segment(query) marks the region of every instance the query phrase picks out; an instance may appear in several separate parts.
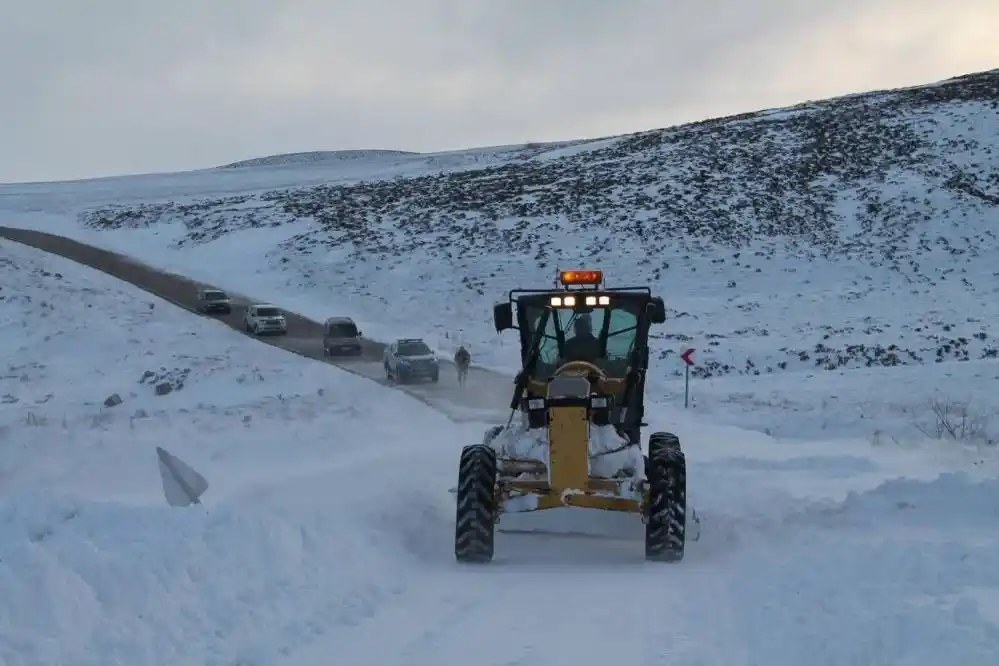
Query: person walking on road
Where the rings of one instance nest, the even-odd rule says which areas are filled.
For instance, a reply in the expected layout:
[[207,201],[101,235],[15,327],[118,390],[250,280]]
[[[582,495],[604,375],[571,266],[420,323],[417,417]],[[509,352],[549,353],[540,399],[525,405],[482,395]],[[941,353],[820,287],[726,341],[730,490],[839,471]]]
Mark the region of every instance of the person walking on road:
[[464,386],[466,381],[471,358],[469,352],[464,345],[461,345],[455,354],[454,360],[457,370],[459,386]]

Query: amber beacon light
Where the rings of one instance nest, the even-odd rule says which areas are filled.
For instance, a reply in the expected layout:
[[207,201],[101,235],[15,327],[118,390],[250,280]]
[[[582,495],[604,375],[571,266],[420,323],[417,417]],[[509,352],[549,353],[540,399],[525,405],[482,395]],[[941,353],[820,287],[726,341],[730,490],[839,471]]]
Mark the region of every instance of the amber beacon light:
[[560,272],[560,281],[564,286],[579,285],[598,285],[602,283],[603,279],[603,272],[599,270],[569,270]]

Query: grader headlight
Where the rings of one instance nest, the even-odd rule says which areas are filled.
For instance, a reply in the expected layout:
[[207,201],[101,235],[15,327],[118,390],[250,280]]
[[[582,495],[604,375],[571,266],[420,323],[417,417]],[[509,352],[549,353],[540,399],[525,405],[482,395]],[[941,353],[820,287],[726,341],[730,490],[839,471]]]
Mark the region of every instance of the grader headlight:
[[[575,296],[552,296],[549,301],[551,306],[556,308],[565,307],[575,307],[580,300]],[[611,298],[605,295],[603,296],[588,296],[584,297],[582,302],[587,306],[591,307],[600,306],[609,306],[611,302]]]

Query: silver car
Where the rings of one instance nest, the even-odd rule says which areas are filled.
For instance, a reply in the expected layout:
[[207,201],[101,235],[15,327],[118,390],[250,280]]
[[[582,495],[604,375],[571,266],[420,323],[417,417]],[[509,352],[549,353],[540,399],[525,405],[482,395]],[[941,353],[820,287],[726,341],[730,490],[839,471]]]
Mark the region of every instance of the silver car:
[[287,333],[287,321],[285,316],[279,308],[273,305],[265,303],[249,305],[244,316],[244,326],[246,331],[255,335],[270,334],[283,335]]
[[386,346],[383,362],[387,379],[405,383],[422,379],[427,379],[435,383],[439,381],[439,360],[437,356],[421,338],[402,338]]

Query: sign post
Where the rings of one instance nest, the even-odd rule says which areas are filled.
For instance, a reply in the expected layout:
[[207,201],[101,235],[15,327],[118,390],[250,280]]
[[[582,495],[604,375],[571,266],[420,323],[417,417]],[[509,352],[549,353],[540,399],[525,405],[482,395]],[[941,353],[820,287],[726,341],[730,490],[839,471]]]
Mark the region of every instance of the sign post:
[[693,348],[687,348],[682,352],[680,356],[685,365],[685,384],[684,407],[689,409],[689,396],[690,374],[690,370],[694,363],[692,356],[696,350]]

